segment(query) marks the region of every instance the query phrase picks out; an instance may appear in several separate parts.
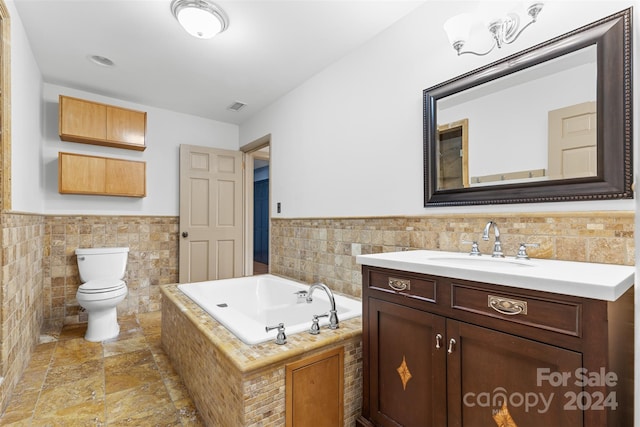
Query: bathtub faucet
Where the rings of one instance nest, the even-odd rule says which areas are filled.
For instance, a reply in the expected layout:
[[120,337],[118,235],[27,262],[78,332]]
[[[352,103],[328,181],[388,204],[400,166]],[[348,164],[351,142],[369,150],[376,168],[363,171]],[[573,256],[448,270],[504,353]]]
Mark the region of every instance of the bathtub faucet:
[[324,290],[327,294],[331,305],[331,309],[329,312],[329,325],[330,329],[339,329],[339,322],[336,309],[335,299],[331,290],[325,284],[321,283],[316,283],[310,286],[308,294],[306,298],[307,303],[311,303],[313,301],[312,296],[314,291],[319,288]]

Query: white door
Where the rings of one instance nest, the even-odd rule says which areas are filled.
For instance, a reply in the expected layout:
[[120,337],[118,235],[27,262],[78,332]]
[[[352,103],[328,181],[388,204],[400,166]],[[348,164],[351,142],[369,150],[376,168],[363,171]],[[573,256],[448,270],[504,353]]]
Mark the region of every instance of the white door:
[[549,112],[549,150],[548,154],[549,160],[549,176],[553,179],[562,179],[593,176],[597,176],[597,149],[596,106],[595,102],[587,102],[555,110]]
[[243,201],[242,197],[243,181],[242,152],[187,145],[180,145],[180,232],[179,281],[183,283],[229,278],[242,276],[243,260]]

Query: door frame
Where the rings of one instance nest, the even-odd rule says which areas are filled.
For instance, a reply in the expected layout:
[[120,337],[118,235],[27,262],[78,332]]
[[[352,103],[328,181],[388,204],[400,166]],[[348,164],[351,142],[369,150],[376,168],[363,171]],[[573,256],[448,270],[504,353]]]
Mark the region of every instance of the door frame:
[[[244,210],[243,214],[244,218],[244,270],[246,276],[253,275],[253,235],[254,217],[253,219],[254,199],[254,191],[253,187],[254,183],[254,176],[253,163],[254,159],[263,159],[270,160],[272,147],[271,146],[271,134],[266,135],[240,147],[240,151],[243,152],[244,172]],[[271,232],[271,199],[269,205],[269,232]],[[259,151],[268,146],[271,152],[267,155]],[[269,168],[269,195],[271,195],[271,168]],[[271,239],[269,239],[269,264],[271,264]]]

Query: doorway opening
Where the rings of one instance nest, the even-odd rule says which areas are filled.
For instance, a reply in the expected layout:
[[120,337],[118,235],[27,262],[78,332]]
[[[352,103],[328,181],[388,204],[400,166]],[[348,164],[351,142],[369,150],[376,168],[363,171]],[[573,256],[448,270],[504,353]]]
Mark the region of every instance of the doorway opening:
[[269,272],[270,250],[270,136],[268,135],[240,148],[245,154],[245,192],[246,196],[245,203],[245,236],[245,261],[245,269],[246,275],[264,274]]

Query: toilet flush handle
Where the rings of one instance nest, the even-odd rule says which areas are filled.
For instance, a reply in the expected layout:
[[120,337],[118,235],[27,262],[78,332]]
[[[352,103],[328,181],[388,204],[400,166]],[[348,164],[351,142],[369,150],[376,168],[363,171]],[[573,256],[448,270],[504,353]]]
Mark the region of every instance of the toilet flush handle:
[[81,256],[79,257],[78,258],[79,261],[84,261],[85,259],[85,257],[83,256]]

